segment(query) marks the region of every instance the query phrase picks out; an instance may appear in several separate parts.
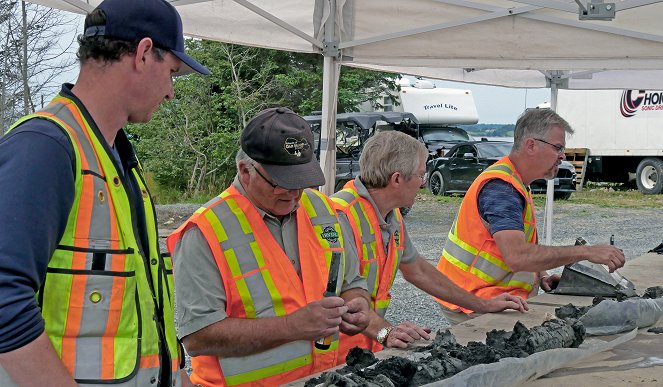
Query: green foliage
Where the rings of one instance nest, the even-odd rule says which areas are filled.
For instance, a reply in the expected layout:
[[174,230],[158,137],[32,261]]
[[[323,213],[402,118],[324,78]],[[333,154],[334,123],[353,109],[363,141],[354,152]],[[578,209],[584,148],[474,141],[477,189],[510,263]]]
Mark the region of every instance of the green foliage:
[[513,132],[515,128],[515,124],[476,124],[472,125],[458,125],[464,129],[473,136],[478,137],[482,136],[495,137],[513,137]]
[[[179,201],[209,193],[216,194],[230,184],[236,172],[234,157],[238,149],[238,141],[242,128],[258,111],[275,106],[287,106],[303,116],[322,108],[322,56],[240,46],[210,41],[188,39],[186,43],[188,53],[212,71],[210,76],[191,75],[175,79],[175,99],[164,103],[147,125],[130,125],[128,129],[144,167],[153,177],[152,190],[161,192],[162,202],[172,200],[173,192],[182,192]],[[367,101],[381,102],[379,97],[387,93],[393,94],[396,89],[395,75],[343,67],[339,81],[338,112],[358,111],[361,104]]]

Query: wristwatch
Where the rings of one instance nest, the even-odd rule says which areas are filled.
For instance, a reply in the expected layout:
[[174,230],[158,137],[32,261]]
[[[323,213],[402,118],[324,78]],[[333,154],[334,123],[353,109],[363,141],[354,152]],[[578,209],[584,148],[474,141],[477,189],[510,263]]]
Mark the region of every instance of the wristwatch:
[[376,339],[380,345],[385,345],[386,342],[389,334],[394,327],[392,326],[388,326],[390,327],[384,327],[377,331]]

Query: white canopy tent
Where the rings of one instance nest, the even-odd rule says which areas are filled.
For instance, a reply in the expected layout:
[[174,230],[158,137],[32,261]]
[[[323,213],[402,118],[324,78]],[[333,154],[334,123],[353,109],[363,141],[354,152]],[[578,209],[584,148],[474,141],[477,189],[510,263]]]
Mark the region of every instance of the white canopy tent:
[[[326,176],[335,176],[335,120],[338,77],[341,64],[458,81],[516,87],[614,88],[663,88],[663,5],[660,0],[623,0],[608,4],[588,3],[584,0],[475,0],[380,0],[172,0],[182,16],[185,33],[190,36],[239,44],[293,51],[319,53],[324,56],[323,101],[322,108],[323,128],[321,160]],[[30,0],[36,3],[74,12],[84,13],[94,8],[101,0]],[[579,20],[579,3],[590,16],[606,17],[611,11],[616,11],[613,20]],[[334,186],[332,178],[322,190],[329,194]]]

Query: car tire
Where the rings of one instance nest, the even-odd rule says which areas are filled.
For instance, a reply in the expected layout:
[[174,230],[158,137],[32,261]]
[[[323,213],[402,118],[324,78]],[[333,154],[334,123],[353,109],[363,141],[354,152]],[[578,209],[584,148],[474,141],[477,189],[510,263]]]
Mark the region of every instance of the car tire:
[[442,174],[438,171],[434,171],[429,178],[428,185],[429,190],[432,194],[437,195],[444,196],[446,193],[446,183]]
[[639,191],[645,194],[660,194],[663,190],[663,161],[658,158],[649,157],[642,160],[639,164],[636,171],[636,183]]
[[400,207],[399,209],[401,214],[403,217],[407,216],[410,211],[411,211],[411,207]]

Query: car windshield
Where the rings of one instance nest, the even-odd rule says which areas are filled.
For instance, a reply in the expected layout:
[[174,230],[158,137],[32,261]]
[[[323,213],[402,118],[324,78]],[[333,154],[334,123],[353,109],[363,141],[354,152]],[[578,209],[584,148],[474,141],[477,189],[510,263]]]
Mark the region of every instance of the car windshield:
[[471,140],[467,134],[463,131],[459,130],[455,128],[436,128],[434,129],[422,129],[422,137],[425,142],[444,141],[469,141]]
[[477,143],[476,145],[481,157],[488,158],[500,158],[510,153],[513,143]]

